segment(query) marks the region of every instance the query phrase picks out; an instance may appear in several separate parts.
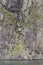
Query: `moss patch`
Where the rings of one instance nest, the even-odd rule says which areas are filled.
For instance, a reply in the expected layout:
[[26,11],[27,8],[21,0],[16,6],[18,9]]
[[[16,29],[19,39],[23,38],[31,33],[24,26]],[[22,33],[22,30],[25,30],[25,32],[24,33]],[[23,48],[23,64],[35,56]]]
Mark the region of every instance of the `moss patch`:
[[7,10],[3,7],[3,12],[6,18],[12,22],[14,22],[16,20],[16,16],[11,14],[11,12]]
[[23,50],[23,38],[21,36],[18,40],[18,43],[15,47],[9,54],[5,55],[5,57],[3,58],[8,59],[10,56],[15,55],[22,52]]

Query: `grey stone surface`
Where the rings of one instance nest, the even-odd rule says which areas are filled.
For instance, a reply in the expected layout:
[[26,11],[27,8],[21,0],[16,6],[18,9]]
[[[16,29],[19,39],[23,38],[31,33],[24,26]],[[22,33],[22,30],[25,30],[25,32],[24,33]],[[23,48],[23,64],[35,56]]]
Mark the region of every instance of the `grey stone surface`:
[[[22,49],[22,52],[20,53],[19,52],[16,55],[15,54],[13,54],[10,57],[8,57],[8,59],[43,59],[43,20],[37,20],[29,23],[30,24],[30,28],[26,28],[24,31],[24,32],[22,30],[20,24],[21,22],[20,21],[18,26],[19,28],[17,28],[20,32],[23,32],[25,34],[23,35],[23,40],[25,41],[23,42],[23,49]],[[0,4],[0,59],[2,59],[5,58],[5,55],[7,55],[8,54],[9,55],[9,54],[12,51],[13,48],[15,50],[15,46],[18,45],[19,40],[18,39],[19,37],[18,36],[19,34],[16,33],[15,31],[15,23],[12,24],[11,21],[7,19],[4,15],[4,14],[1,7],[3,6]],[[14,6],[14,2],[11,0],[9,0],[13,2],[13,4],[11,4],[11,2],[9,2],[9,7],[8,8],[10,7],[10,5]],[[38,12],[40,12],[41,14],[43,14],[43,9],[39,9]],[[4,4],[6,5],[6,3],[5,2],[6,0],[2,0],[3,3]],[[28,12],[26,12],[26,14],[24,13],[23,14],[25,14],[27,16],[28,15]],[[38,1],[40,3],[40,1],[42,1],[42,0]],[[26,8],[27,8],[27,4],[26,4]],[[14,16],[12,12],[12,15]],[[26,2],[26,0],[24,0]],[[22,42],[20,41],[20,43]],[[31,4],[29,5],[30,6]],[[25,7],[24,5],[23,6]],[[13,9],[13,10],[15,10]],[[24,18],[25,19],[25,17]],[[4,1],[4,2],[3,1]],[[31,2],[30,2],[31,3]],[[24,8],[25,9],[25,8]],[[15,21],[14,21],[15,22]]]

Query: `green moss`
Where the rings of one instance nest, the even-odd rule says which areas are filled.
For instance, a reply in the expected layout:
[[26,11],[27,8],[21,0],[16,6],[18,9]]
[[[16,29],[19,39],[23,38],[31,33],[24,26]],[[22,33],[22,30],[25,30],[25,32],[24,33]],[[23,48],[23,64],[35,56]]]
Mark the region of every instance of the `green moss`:
[[39,6],[39,7],[43,7],[43,3],[42,2]]
[[15,22],[13,21],[17,18],[15,16],[11,14],[11,12],[7,10],[4,8],[3,7],[3,12],[6,18],[12,22]]
[[7,11],[4,7],[3,9],[3,13],[4,13],[6,17],[11,18],[11,15],[9,11]]
[[34,21],[35,23],[35,20],[39,20],[37,19],[43,20],[43,15],[42,14],[38,12],[38,8],[41,7],[43,7],[43,4],[38,5],[37,3],[35,4],[31,4],[33,5],[29,7],[29,11],[30,13],[27,19],[27,21],[24,25],[24,28],[29,27],[30,27],[30,24],[28,24]]
[[40,7],[43,7],[43,3],[41,4],[40,5],[36,3],[37,4],[32,4],[29,8],[29,13],[30,13],[27,19],[27,20],[23,25],[23,29],[28,28],[32,27],[31,26],[30,23],[34,21],[35,23],[35,21],[41,19],[39,20],[43,20],[43,14],[39,13],[38,10]]
[[38,15],[39,19],[43,20],[43,15],[39,13]]
[[10,51],[10,53],[6,55],[5,56],[4,58],[6,59],[13,55],[15,55],[22,52],[23,48],[23,38],[21,36],[18,41],[18,43],[12,51]]
[[18,40],[18,45],[16,46],[16,50],[19,52],[21,52],[23,48],[23,40],[24,42],[23,37],[22,34]]
[[22,52],[23,49],[21,48],[23,47],[22,44],[17,44],[19,45],[16,45],[15,49],[12,50],[9,54],[5,55],[4,59],[5,58],[6,59],[13,55],[15,55],[21,52]]

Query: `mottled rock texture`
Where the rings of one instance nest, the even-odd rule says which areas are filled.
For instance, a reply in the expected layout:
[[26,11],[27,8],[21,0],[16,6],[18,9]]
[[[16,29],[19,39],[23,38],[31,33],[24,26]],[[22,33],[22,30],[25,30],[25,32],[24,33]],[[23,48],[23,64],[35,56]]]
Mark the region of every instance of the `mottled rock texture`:
[[[20,4],[22,2],[22,6],[21,7],[21,4],[19,8],[18,5],[17,0],[0,0],[3,4],[3,6],[0,2],[0,59],[43,59],[43,0],[35,0],[37,1],[33,0],[24,0],[23,3],[22,0],[21,0]],[[13,11],[17,11],[15,10],[19,11],[19,13],[17,12],[16,13]],[[18,18],[17,16],[18,14]]]

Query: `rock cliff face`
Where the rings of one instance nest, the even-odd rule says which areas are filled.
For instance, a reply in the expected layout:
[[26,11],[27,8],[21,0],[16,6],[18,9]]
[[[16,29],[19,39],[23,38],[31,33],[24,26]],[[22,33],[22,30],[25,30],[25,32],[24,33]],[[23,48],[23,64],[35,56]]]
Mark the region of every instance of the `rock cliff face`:
[[[43,59],[43,1],[41,0],[35,0],[37,1],[33,0],[19,0],[21,1],[17,0],[0,0],[0,59]],[[15,32],[16,24],[18,26],[16,31]],[[15,11],[19,11],[19,13],[17,12]],[[16,18],[19,18],[19,22],[18,19]],[[23,15],[23,19],[22,17]],[[20,31],[20,35],[19,33]],[[18,6],[19,5],[21,6]],[[4,6],[6,7],[3,7]],[[18,14],[18,17],[17,16]]]

